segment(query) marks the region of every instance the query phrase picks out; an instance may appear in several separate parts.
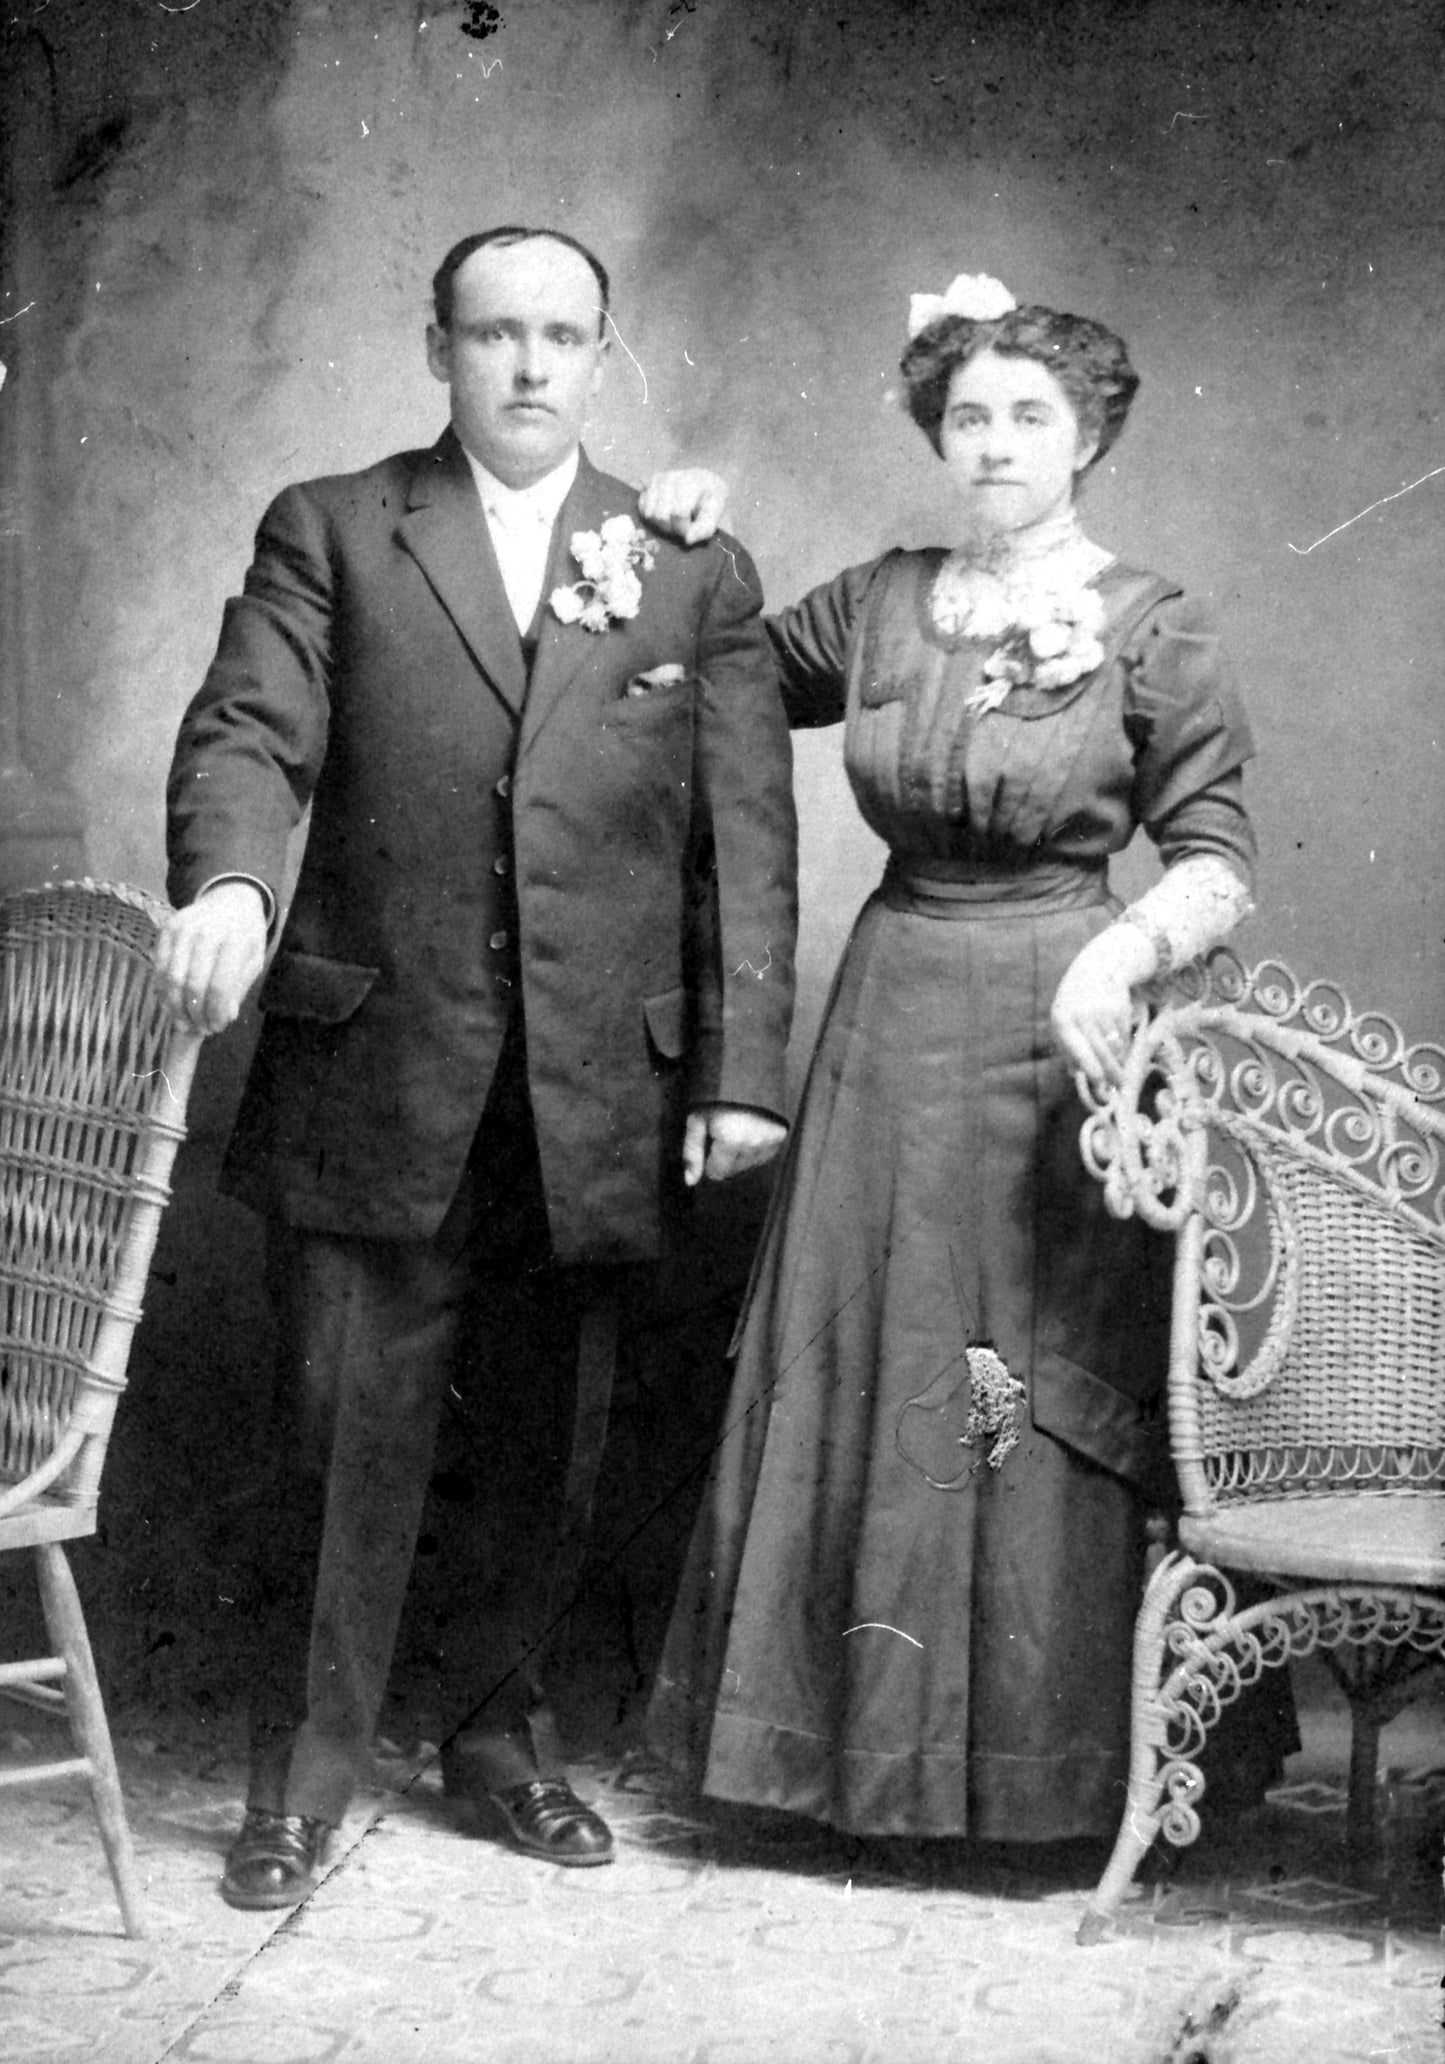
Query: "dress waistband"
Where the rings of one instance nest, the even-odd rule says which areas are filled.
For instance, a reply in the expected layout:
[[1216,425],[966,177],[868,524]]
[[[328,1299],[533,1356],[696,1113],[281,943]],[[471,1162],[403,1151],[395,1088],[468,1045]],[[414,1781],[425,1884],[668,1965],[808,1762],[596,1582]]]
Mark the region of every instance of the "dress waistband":
[[948,920],[1003,918],[1025,914],[1020,906],[1030,906],[1029,913],[1086,908],[1110,901],[1107,861],[1074,862],[1056,859],[1019,864],[966,860],[904,858],[891,856],[879,891],[890,907]]

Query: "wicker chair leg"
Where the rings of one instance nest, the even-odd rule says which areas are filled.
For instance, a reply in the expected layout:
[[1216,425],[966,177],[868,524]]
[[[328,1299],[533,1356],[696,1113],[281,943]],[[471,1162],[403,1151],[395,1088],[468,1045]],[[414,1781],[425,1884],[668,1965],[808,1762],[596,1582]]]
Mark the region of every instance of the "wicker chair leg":
[[1352,1724],[1346,1827],[1346,1847],[1351,1863],[1366,1866],[1377,1852],[1377,1780],[1381,1718],[1365,1698],[1351,1700]]
[[1197,1568],[1187,1557],[1174,1553],[1160,1559],[1149,1581],[1136,1625],[1130,1723],[1130,1765],[1125,1810],[1112,1855],[1092,1899],[1079,1924],[1076,1940],[1080,1946],[1094,1946],[1104,1939],[1107,1927],[1129,1888],[1137,1868],[1154,1843],[1161,1825],[1160,1804],[1165,1775],[1164,1718],[1159,1708],[1159,1692],[1166,1673],[1166,1630],[1173,1606]]
[[92,1799],[126,1934],[135,1940],[147,1933],[136,1864],[108,1726],[79,1596],[64,1551],[57,1542],[37,1545],[40,1596],[50,1640],[67,1665],[65,1684],[67,1712],[78,1748],[89,1761]]

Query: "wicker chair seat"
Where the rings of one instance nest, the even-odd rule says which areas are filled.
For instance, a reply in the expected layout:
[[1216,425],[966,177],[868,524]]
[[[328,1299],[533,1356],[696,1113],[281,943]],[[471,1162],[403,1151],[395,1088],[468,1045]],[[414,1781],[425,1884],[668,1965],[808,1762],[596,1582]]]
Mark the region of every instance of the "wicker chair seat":
[[1384,1495],[1337,1493],[1316,1500],[1306,1497],[1259,1501],[1179,1520],[1179,1545],[1199,1560],[1270,1577],[1326,1582],[1350,1580],[1445,1588],[1445,1497],[1436,1491]]
[[94,1506],[77,1507],[74,1503],[42,1494],[21,1511],[0,1517],[0,1553],[46,1542],[57,1542],[82,1538],[97,1532],[97,1512]]

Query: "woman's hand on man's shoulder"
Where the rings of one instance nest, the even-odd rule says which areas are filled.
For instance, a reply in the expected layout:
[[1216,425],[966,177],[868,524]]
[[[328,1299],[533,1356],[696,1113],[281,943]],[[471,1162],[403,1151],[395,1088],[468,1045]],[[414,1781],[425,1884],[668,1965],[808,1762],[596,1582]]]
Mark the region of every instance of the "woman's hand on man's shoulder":
[[687,546],[708,541],[722,525],[729,491],[722,477],[708,468],[671,468],[654,473],[640,494],[640,512],[648,522]]

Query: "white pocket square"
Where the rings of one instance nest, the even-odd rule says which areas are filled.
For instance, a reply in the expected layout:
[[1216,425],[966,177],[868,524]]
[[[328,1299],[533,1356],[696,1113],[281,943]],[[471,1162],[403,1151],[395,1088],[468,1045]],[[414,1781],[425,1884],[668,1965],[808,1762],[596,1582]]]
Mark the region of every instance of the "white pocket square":
[[686,669],[681,663],[666,663],[631,677],[625,684],[624,697],[635,699],[645,697],[657,689],[680,683],[686,676]]

